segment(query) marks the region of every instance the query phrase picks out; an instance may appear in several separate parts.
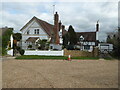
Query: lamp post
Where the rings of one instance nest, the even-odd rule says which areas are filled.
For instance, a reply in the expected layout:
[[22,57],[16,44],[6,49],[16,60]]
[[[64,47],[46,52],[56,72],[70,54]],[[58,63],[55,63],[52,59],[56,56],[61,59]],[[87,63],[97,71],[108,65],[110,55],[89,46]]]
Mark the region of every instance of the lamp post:
[[84,37],[82,36],[81,35],[79,39],[80,41],[80,50],[83,50],[83,45]]

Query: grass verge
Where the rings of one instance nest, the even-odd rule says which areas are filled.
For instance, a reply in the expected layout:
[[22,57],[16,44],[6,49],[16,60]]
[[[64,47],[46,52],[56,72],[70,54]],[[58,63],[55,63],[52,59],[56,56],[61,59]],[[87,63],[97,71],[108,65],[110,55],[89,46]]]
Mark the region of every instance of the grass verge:
[[[22,55],[24,56],[19,56],[15,58],[18,59],[62,59],[67,60],[68,57],[66,56],[46,56],[32,55]],[[71,59],[84,59],[82,60],[87,59],[91,59],[96,60],[100,58],[97,57],[71,57]]]

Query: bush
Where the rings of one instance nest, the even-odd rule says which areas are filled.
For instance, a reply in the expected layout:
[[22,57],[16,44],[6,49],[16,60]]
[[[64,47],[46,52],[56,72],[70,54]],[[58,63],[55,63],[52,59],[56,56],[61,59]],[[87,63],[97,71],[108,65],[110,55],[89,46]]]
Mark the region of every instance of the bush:
[[32,48],[32,45],[29,45],[28,48]]
[[74,45],[69,45],[65,48],[68,50],[74,50]]
[[21,55],[24,55],[25,51],[26,50],[20,49],[19,52]]

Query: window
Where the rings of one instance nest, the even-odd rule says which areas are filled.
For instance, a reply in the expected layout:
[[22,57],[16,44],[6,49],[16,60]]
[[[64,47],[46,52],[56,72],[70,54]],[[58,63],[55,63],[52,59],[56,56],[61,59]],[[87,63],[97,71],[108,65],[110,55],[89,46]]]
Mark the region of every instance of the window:
[[53,46],[50,46],[50,49],[53,49]]
[[29,34],[29,31],[27,31],[27,34]]
[[34,34],[36,34],[36,28],[34,31]]
[[37,29],[37,34],[39,34],[39,29]]
[[39,29],[35,29],[34,32],[34,34],[39,34]]
[[85,50],[89,50],[90,49],[90,45],[85,45],[84,48]]

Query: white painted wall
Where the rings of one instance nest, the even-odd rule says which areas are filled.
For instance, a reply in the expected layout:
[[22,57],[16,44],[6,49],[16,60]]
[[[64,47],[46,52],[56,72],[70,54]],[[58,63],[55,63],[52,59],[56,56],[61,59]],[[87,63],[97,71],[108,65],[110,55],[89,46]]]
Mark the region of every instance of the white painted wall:
[[[27,43],[24,42],[30,37],[39,37],[41,39],[49,39],[49,36],[48,35],[36,21],[37,20],[33,20],[26,28],[22,30],[22,47],[23,49],[27,49],[28,46]],[[39,29],[39,34],[34,34],[34,30],[37,29]],[[27,31],[29,31],[29,34],[27,34]]]
[[98,30],[96,33],[96,40],[99,40],[98,36],[99,36]]
[[84,42],[83,45],[90,45],[94,46],[95,44],[95,42]]
[[[50,44],[50,47],[52,46],[52,50],[53,49],[62,50],[62,45],[52,44]],[[51,48],[50,48],[50,49],[51,49]]]

